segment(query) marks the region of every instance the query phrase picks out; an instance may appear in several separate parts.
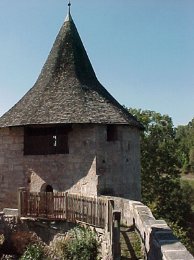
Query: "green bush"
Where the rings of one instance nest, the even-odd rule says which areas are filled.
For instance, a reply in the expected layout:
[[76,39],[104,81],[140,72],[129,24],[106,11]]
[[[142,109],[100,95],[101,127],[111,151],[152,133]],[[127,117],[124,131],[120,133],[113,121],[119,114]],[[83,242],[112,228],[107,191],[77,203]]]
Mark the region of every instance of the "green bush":
[[68,259],[67,256],[67,245],[68,243],[66,235],[62,234],[58,234],[54,237],[53,241],[50,242],[49,246],[45,247],[45,252],[47,256],[47,259],[57,259],[64,260]]
[[57,234],[52,241],[48,247],[42,243],[33,243],[28,245],[20,260],[56,260],[54,259],[61,260],[98,260],[98,255],[99,243],[97,240],[96,233],[91,231],[89,228],[80,227],[76,227],[68,231],[66,235]]
[[98,250],[99,244],[96,237],[96,234],[93,232],[88,228],[79,227],[75,227],[75,228],[69,231],[68,234],[68,241],[66,249],[67,251],[67,259],[70,260],[93,260],[97,259],[98,255]]
[[32,245],[28,245],[26,250],[20,259],[21,260],[41,260],[45,258],[43,258],[44,254],[44,249],[41,245],[35,244],[30,244]]

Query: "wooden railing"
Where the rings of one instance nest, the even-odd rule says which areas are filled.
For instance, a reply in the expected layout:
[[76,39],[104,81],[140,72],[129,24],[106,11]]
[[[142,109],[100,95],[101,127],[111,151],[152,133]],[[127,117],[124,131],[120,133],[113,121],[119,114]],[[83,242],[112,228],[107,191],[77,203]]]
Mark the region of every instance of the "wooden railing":
[[53,192],[55,193],[47,192],[41,192],[37,193],[33,192],[29,192],[23,189],[19,189],[19,214],[21,217],[25,217],[44,218],[52,220],[65,220],[74,223],[80,221],[97,227],[110,229],[112,225],[112,214],[113,208],[110,201],[105,198],[97,197],[94,198],[90,197],[85,197],[78,195],[60,192]]
[[107,197],[87,197],[74,194],[59,192],[50,193],[48,192],[39,192],[39,193],[27,191],[25,188],[20,188],[18,194],[18,205],[19,217],[34,218],[38,218],[50,220],[64,220],[73,223],[77,223],[81,222],[103,229],[107,236],[106,235],[108,249],[110,252],[111,259],[120,259],[120,212],[114,210],[114,201]]

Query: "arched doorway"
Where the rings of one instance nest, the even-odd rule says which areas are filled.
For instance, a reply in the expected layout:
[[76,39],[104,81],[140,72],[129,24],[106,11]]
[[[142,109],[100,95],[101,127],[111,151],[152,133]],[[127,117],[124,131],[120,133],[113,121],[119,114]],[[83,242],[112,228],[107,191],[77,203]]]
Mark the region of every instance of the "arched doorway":
[[52,217],[54,210],[54,199],[53,188],[52,186],[45,183],[44,183],[41,188],[40,199],[40,207],[44,216],[47,217]]
[[46,185],[45,192],[53,192],[53,187],[50,185]]
[[45,183],[42,185],[42,186],[40,191],[43,192],[53,192],[53,187],[52,186]]

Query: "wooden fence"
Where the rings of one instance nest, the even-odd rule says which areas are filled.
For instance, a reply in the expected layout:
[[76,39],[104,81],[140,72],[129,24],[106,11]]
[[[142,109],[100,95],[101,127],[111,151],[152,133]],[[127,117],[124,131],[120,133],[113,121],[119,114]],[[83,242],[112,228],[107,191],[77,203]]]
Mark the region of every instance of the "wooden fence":
[[92,225],[97,227],[110,229],[112,224],[112,214],[113,208],[111,202],[105,198],[97,197],[94,198],[90,197],[85,197],[73,194],[58,192],[54,193],[50,192],[41,192],[37,193],[33,192],[29,192],[25,190],[19,189],[19,215],[23,217],[45,218],[52,220],[65,220],[69,222],[75,223],[79,221]]

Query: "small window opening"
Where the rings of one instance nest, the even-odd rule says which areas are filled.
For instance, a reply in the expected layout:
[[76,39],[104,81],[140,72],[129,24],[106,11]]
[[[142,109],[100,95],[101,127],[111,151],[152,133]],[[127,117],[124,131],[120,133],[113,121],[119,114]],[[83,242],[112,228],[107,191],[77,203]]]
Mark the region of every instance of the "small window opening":
[[107,140],[108,142],[113,141],[117,141],[118,139],[117,126],[113,125],[107,125]]

